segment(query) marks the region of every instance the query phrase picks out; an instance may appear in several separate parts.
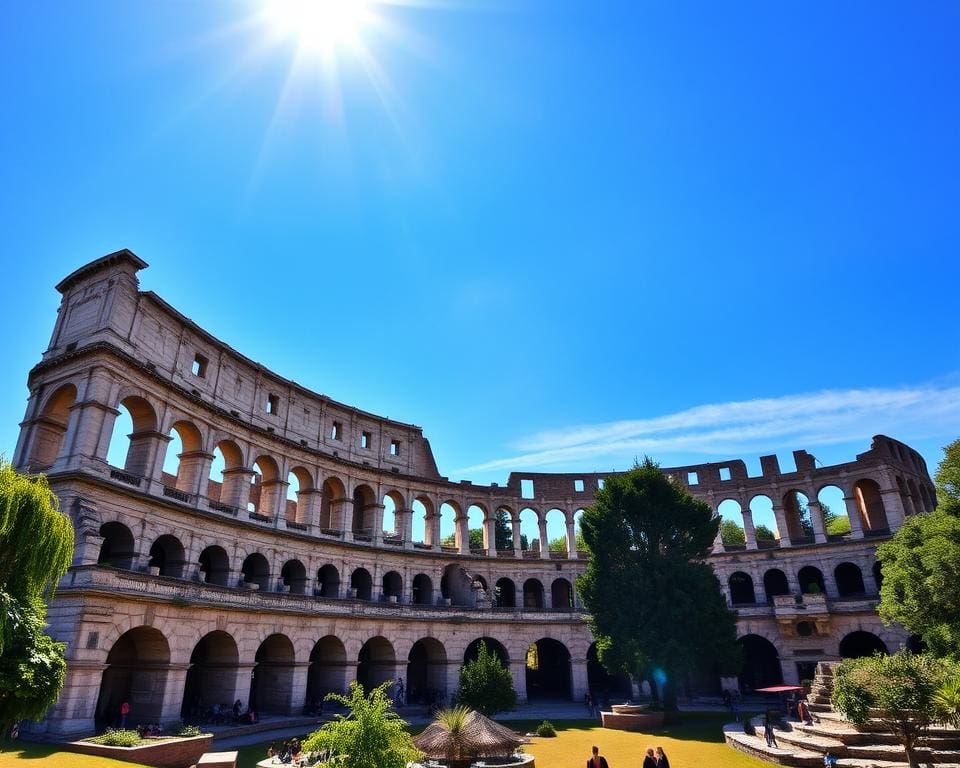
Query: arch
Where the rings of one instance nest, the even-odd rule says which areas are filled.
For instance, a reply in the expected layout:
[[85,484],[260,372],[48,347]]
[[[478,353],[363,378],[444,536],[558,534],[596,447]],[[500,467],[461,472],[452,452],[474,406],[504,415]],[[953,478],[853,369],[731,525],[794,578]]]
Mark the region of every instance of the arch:
[[194,492],[198,478],[198,472],[202,458],[203,438],[199,429],[191,422],[184,420],[177,420],[171,427],[167,434],[170,439],[166,444],[163,465],[163,484],[186,493]]
[[368,601],[372,599],[372,578],[369,572],[364,568],[360,567],[355,569],[352,573],[350,582],[351,596],[356,599]]
[[771,498],[764,494],[757,494],[750,499],[749,506],[754,524],[758,547],[762,548],[775,547],[783,534],[778,528],[776,516],[773,510],[773,503]]
[[131,395],[122,399],[118,405],[119,414],[114,423],[107,455],[107,462],[113,466],[121,466],[126,472],[138,477],[145,477],[150,473],[151,463],[154,459],[153,443],[157,438],[157,417],[153,406],[141,396]]
[[453,548],[459,548],[460,542],[459,543],[460,532],[456,522],[460,515],[460,506],[455,502],[448,500],[441,503],[438,511],[439,521],[440,545],[444,547]]
[[402,537],[404,533],[401,516],[405,509],[405,500],[401,493],[394,490],[385,494],[383,501],[384,508],[382,524],[383,536],[393,538]]
[[429,705],[446,699],[447,652],[444,646],[437,638],[425,637],[415,642],[408,655],[406,690],[406,702]]
[[514,548],[512,518],[514,513],[511,508],[505,505],[501,505],[496,508],[494,515],[495,519],[494,529],[495,533],[495,546],[498,551],[512,551]]
[[76,402],[77,390],[74,384],[66,383],[57,388],[47,400],[35,422],[35,429],[28,459],[29,471],[35,472],[49,468],[61,455],[68,424],[70,412]]
[[503,666],[509,667],[510,659],[509,654],[505,646],[497,640],[488,636],[483,636],[475,639],[467,645],[464,654],[464,663],[476,660],[479,654],[479,648],[481,643],[485,644],[489,652],[495,655]]
[[854,483],[854,495],[861,518],[862,529],[866,532],[884,532],[888,530],[889,526],[879,485],[871,479],[862,479]]
[[343,693],[346,688],[347,657],[344,644],[337,636],[327,635],[316,642],[310,654],[307,678],[306,701],[308,708],[319,709],[327,693]]
[[253,473],[250,479],[251,485],[249,493],[248,511],[270,518],[274,517],[278,512],[277,505],[279,501],[276,497],[276,486],[279,481],[279,468],[276,460],[267,455],[260,455],[253,464]]
[[234,638],[226,632],[217,630],[204,635],[195,645],[190,658],[190,666],[187,672],[184,688],[181,713],[184,720],[199,721],[205,719],[213,704],[219,703],[223,707],[230,707],[236,698],[239,669],[239,651]]
[[503,577],[497,580],[495,587],[496,603],[497,607],[506,608],[516,608],[516,588],[513,580],[507,577]]
[[212,545],[205,548],[201,553],[199,559],[199,572],[204,583],[212,584],[225,587],[229,585],[230,568],[228,555],[224,549],[218,545]]
[[541,610],[544,608],[544,593],[543,586],[539,579],[533,578],[529,578],[524,582],[523,589],[523,608]]
[[475,595],[473,589],[473,580],[461,565],[454,563],[445,567],[441,580],[440,588],[442,597],[454,606],[469,607],[475,607]]
[[308,511],[305,499],[313,492],[314,487],[312,474],[304,466],[295,466],[287,474],[287,493],[285,501],[284,514],[286,520],[302,525],[309,523],[307,516]]
[[572,695],[570,653],[564,644],[552,638],[542,638],[529,646],[526,657],[526,683],[528,699],[548,698],[569,700]]
[[586,552],[586,546],[582,534],[582,520],[585,510],[582,508],[578,508],[573,515],[575,541],[578,552],[582,551]]
[[743,666],[739,677],[741,689],[746,692],[765,687],[781,684],[783,680],[782,670],[778,652],[774,644],[764,637],[754,634],[748,634],[738,639],[743,651]]
[[[466,512],[468,533],[470,537],[469,544],[471,550],[479,550],[485,552],[492,546],[489,540],[487,527],[485,523],[487,515],[484,505],[477,503],[472,503],[467,508]],[[478,530],[481,532],[479,537],[474,532]]]
[[112,567],[128,570],[132,569],[136,558],[135,545],[132,533],[128,527],[115,521],[102,524],[99,530],[99,535],[103,537],[97,561],[98,565],[108,565]]
[[412,583],[412,588],[411,599],[413,604],[418,605],[433,605],[434,601],[432,580],[426,574],[420,573],[415,576]]
[[562,509],[554,507],[543,512],[544,525],[547,535],[546,545],[550,551],[559,554],[570,556],[576,551],[575,543],[568,540],[566,525],[566,515]]
[[250,692],[248,698],[250,707],[260,713],[290,714],[292,701],[295,664],[295,653],[293,644],[286,635],[278,633],[269,636],[261,643],[256,653],[254,666],[251,677]]
[[291,559],[285,563],[281,569],[280,576],[283,586],[289,589],[290,594],[304,595],[306,591],[307,577],[305,567],[301,561],[297,559]]
[[241,576],[240,580],[242,584],[256,584],[259,591],[268,591],[270,587],[270,570],[269,563],[263,555],[255,552],[246,557],[241,568]]
[[[402,602],[403,592],[403,580],[401,575],[396,571],[389,571],[383,574],[382,581],[382,595],[385,602]],[[389,598],[395,598],[393,601]]]
[[728,585],[730,593],[731,603],[734,605],[756,604],[756,598],[753,579],[749,574],[742,571],[732,573],[728,580]]
[[102,675],[95,713],[95,723],[98,730],[113,725],[121,726],[119,710],[123,702],[130,703],[130,711],[126,719],[126,726],[132,726],[139,722],[156,722],[161,720],[170,660],[169,644],[164,634],[154,627],[140,626],[126,631],[115,641],[107,655],[105,668]]
[[243,452],[237,444],[230,440],[221,440],[215,447],[209,473],[206,491],[208,498],[225,505],[237,507],[243,494],[247,475],[244,463]]
[[524,551],[535,551],[539,552],[540,548],[539,541],[539,531],[538,520],[539,516],[536,510],[530,507],[524,507],[519,511],[518,515],[520,531],[520,549]]
[[784,595],[790,595],[790,590],[786,574],[778,568],[771,568],[766,571],[763,578],[764,590],[767,596],[769,602],[773,602],[774,597]]
[[315,592],[318,596],[335,599],[340,597],[340,577],[338,569],[333,564],[326,564],[318,569]]
[[825,485],[817,492],[817,499],[820,505],[824,521],[825,534],[829,537],[837,537],[849,535],[851,526],[842,489],[835,485]]
[[567,578],[559,577],[552,582],[551,589],[551,605],[554,610],[572,610],[574,606],[574,598],[573,587],[571,583]]
[[863,596],[866,591],[861,568],[854,564],[849,562],[844,562],[835,567],[834,574],[838,592],[840,597]]
[[798,580],[802,594],[826,594],[824,578],[822,572],[814,566],[805,566],[798,571]]
[[343,529],[342,502],[346,497],[346,489],[338,477],[329,477],[322,483],[320,504],[319,525],[322,533],[331,534],[341,533]]
[[632,699],[632,687],[630,679],[625,673],[610,673],[599,660],[596,644],[594,641],[589,647],[587,653],[587,666],[588,688],[593,694],[596,701],[608,701],[612,694],[615,698]]
[[886,644],[876,635],[870,632],[858,630],[844,636],[839,645],[839,655],[843,658],[859,658],[880,653],[886,655],[888,651]]
[[392,681],[396,665],[396,657],[393,645],[384,636],[377,636],[366,641],[359,651],[357,670],[357,680],[367,692],[387,681]]
[[910,504],[913,514],[917,514],[925,511],[924,501],[922,497],[916,480],[912,478],[908,478],[906,482],[909,494]]
[[433,504],[427,496],[418,496],[411,504],[412,515],[411,528],[411,537],[414,542],[431,546],[437,543],[434,539],[433,524],[434,513]]
[[813,540],[814,532],[810,511],[808,506],[809,500],[805,493],[795,489],[791,489],[784,495],[783,500],[784,515],[786,520],[787,531],[792,543],[804,542]]
[[148,564],[150,568],[157,568],[160,576],[176,578],[183,578],[186,561],[184,548],[180,541],[174,536],[167,533],[157,538],[149,550],[150,559]]
[[368,485],[360,484],[353,491],[353,535],[363,540],[373,536],[374,523],[377,504],[376,495]]

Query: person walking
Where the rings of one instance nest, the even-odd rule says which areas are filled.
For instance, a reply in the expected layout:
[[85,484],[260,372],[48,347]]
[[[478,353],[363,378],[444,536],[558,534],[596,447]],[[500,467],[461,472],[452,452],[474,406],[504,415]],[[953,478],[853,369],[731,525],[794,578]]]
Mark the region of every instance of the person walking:
[[642,768],[657,768],[657,761],[655,756],[655,752],[653,747],[648,747],[644,759]]
[[670,768],[669,761],[662,747],[657,745],[656,752],[656,764],[657,768]]
[[587,762],[587,768],[609,768],[607,761],[604,757],[599,754],[599,748],[596,746],[592,746],[592,757]]
[[121,704],[119,709],[120,719],[120,729],[126,729],[127,722],[127,718],[129,714],[130,710],[130,705],[128,701],[124,700]]
[[773,723],[771,719],[769,711],[765,712],[764,725],[764,736],[768,747],[778,747],[774,732]]

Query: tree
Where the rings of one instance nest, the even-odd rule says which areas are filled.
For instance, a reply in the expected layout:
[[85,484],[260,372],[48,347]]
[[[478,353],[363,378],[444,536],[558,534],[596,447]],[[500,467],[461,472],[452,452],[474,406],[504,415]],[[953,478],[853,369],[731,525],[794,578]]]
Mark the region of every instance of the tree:
[[824,521],[825,531],[828,536],[832,536],[845,535],[851,533],[851,528],[849,519],[846,515],[841,516],[834,512],[828,505],[821,503],[821,508]]
[[938,655],[948,655],[960,659],[960,501],[957,497],[957,482],[960,477],[960,440],[947,446],[936,476],[938,507],[931,513],[908,517],[894,535],[877,549],[877,557],[882,566],[883,576],[878,610],[885,621],[900,623],[912,633],[919,634],[932,652]]
[[467,662],[461,668],[458,688],[456,694],[456,701],[460,704],[472,708],[489,717],[499,712],[513,710],[516,705],[516,695],[510,670],[500,660],[495,653],[489,651],[485,642],[480,641],[477,658]]
[[354,680],[347,695],[329,693],[325,699],[336,701],[346,706],[349,711],[347,715],[335,714],[333,719],[305,739],[302,746],[305,751],[316,752],[329,751],[333,756],[327,764],[352,768],[404,768],[408,763],[418,759],[420,755],[406,729],[407,723],[391,710],[391,702],[386,692],[393,683],[388,681],[366,695],[361,685]]
[[755,533],[757,541],[774,541],[776,537],[773,531],[767,526],[763,524],[755,526]]
[[730,520],[722,520],[720,527],[721,540],[724,546],[744,546],[746,542],[744,529],[734,521]]
[[676,682],[700,668],[703,659],[714,661],[722,674],[737,673],[740,662],[734,613],[728,609],[717,578],[705,559],[721,525],[707,504],[697,500],[660,471],[649,458],[628,472],[608,478],[603,488],[597,492],[595,504],[584,512],[581,525],[590,556],[585,573],[578,580],[578,588],[589,613],[589,624],[596,640],[600,660],[608,670],[629,672],[641,678],[645,669],[652,667],[665,671],[662,700],[666,710],[676,711]]
[[[469,529],[469,545],[470,549],[484,549],[483,538],[483,530],[480,528]],[[456,535],[452,533],[441,540],[441,545],[449,547],[456,546]]]
[[941,708],[937,696],[938,692],[958,671],[950,662],[926,654],[915,655],[907,651],[901,651],[891,656],[880,655],[843,661],[835,673],[832,701],[837,710],[854,723],[860,725],[872,717],[878,717],[892,734],[896,735],[905,750],[911,768],[918,768],[919,764],[915,751],[918,742],[932,723],[941,720]]
[[23,719],[40,719],[57,699],[65,679],[64,644],[55,642],[44,633],[46,609],[44,600],[67,570],[71,561],[74,537],[71,521],[59,511],[59,503],[43,476],[33,477],[18,474],[7,462],[0,460],[0,733],[6,734],[13,724]]
[[506,509],[499,509],[495,514],[495,547],[499,550],[509,550],[513,549],[513,539],[512,526],[509,513]]

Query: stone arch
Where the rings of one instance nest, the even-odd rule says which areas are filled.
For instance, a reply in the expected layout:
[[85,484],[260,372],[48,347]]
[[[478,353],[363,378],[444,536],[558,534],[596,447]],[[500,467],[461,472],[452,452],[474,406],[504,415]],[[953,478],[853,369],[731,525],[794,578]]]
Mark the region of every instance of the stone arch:
[[319,518],[319,526],[322,533],[331,534],[337,534],[343,532],[344,526],[342,511],[343,501],[346,497],[346,490],[342,481],[334,475],[325,479],[322,485]]
[[457,502],[448,499],[441,503],[438,510],[440,539],[439,544],[443,547],[455,549],[459,549],[460,543],[460,530],[456,522],[459,518],[461,514],[461,510],[460,506]]
[[809,565],[801,568],[798,573],[798,580],[802,594],[826,594],[826,587],[822,571],[814,566]]
[[181,715],[184,720],[197,722],[205,720],[213,704],[231,705],[236,697],[239,672],[239,653],[237,644],[232,635],[219,629],[205,634],[196,644],[192,652],[184,686]]
[[396,666],[396,657],[394,648],[388,639],[382,636],[375,636],[364,643],[358,654],[357,680],[367,692],[387,681],[392,681]]
[[756,597],[753,579],[750,575],[742,571],[736,571],[728,578],[728,586],[730,593],[731,603],[735,605],[756,604]]
[[828,538],[833,537],[832,540],[836,540],[836,537],[849,535],[851,529],[851,525],[847,511],[844,492],[839,486],[832,484],[826,484],[817,491],[817,501],[819,502],[824,520],[824,528]]
[[236,442],[228,439],[222,439],[215,445],[207,485],[207,494],[208,498],[225,505],[237,508],[246,490],[245,486],[248,480],[243,451]]
[[473,607],[475,603],[475,598],[472,587],[473,580],[461,564],[451,563],[445,567],[441,579],[440,589],[442,597],[453,605],[464,607]]
[[763,578],[764,590],[767,596],[769,602],[773,602],[774,597],[784,595],[790,595],[790,590],[786,574],[780,568],[771,568],[766,571]]
[[362,539],[373,536],[375,512],[378,505],[376,495],[371,487],[365,484],[359,484],[353,491],[353,537]]
[[861,569],[856,564],[848,562],[842,562],[834,569],[834,575],[839,597],[863,596],[866,590]]
[[372,578],[367,568],[359,567],[352,572],[350,584],[351,596],[355,599],[369,601],[372,599]]
[[161,631],[153,627],[138,626],[123,633],[112,645],[106,659],[106,667],[103,671],[95,713],[95,723],[98,730],[114,725],[120,726],[120,705],[126,701],[130,706],[130,711],[126,719],[126,726],[131,727],[140,722],[156,722],[161,720],[170,662],[170,650],[168,640]]
[[502,577],[496,581],[495,587],[496,601],[497,607],[506,608],[516,608],[516,587],[514,581],[507,577]]
[[250,707],[260,713],[291,714],[295,663],[295,652],[293,644],[285,634],[277,633],[268,636],[260,645],[255,656],[255,664],[252,672],[249,696]]
[[252,464],[253,473],[250,478],[251,484],[249,492],[248,511],[270,518],[274,517],[278,512],[277,508],[276,487],[279,482],[280,474],[279,466],[276,460],[268,455],[261,455]]
[[914,514],[917,514],[925,511],[925,505],[917,483],[914,478],[907,478],[907,486],[912,509]]
[[405,511],[406,503],[402,494],[396,490],[391,490],[385,494],[383,499],[384,509],[382,525],[383,534],[387,537],[395,538],[404,536],[402,515]]
[[242,584],[256,584],[259,591],[269,591],[270,587],[270,566],[265,556],[258,552],[254,552],[246,557],[242,564],[240,580]]
[[540,548],[539,543],[539,528],[538,524],[539,516],[539,512],[534,508],[530,506],[525,506],[520,510],[518,514],[521,542],[521,550],[539,552]]
[[403,601],[403,579],[400,573],[394,570],[390,570],[382,575],[381,593],[385,602],[395,602],[399,603]]
[[758,494],[751,497],[748,505],[754,524],[758,548],[767,548],[776,547],[779,539],[784,533],[778,529],[776,517],[773,510],[773,500],[765,494]]
[[315,593],[321,597],[335,599],[340,597],[340,575],[338,570],[333,564],[326,564],[318,569]]
[[888,530],[889,526],[883,500],[878,483],[871,479],[865,478],[855,482],[853,487],[854,495],[861,518],[862,529],[866,532],[880,532]]
[[434,519],[435,515],[433,503],[430,498],[424,495],[418,495],[411,504],[413,518],[411,522],[411,537],[414,542],[424,544],[428,546],[434,546],[438,544],[434,536]]
[[301,465],[296,465],[288,472],[287,481],[287,493],[285,501],[284,517],[288,521],[294,522],[300,525],[308,524],[307,514],[308,512],[306,500],[314,490],[314,483],[312,473],[306,468]]
[[716,507],[715,515],[720,517],[722,522],[735,524],[740,530],[741,534],[738,541],[731,541],[728,540],[723,542],[725,548],[743,548],[745,545],[745,536],[743,522],[743,512],[741,503],[737,499],[731,498],[724,498]]
[[130,570],[134,567],[136,556],[136,548],[133,535],[128,527],[120,522],[112,521],[102,524],[99,530],[99,534],[103,539],[100,549],[97,563],[101,565],[108,565],[115,568]]
[[406,688],[406,703],[432,704],[439,700],[446,700],[446,690],[447,654],[444,645],[434,637],[425,637],[416,641],[411,648],[408,656]]
[[746,692],[765,687],[782,684],[783,677],[779,654],[775,645],[768,639],[756,634],[748,634],[737,639],[743,650],[744,664],[739,677],[741,689]]
[[184,419],[177,419],[166,433],[170,440],[166,443],[163,467],[163,482],[165,486],[171,487],[184,493],[190,493],[194,491],[199,479],[199,472],[205,459],[203,451],[203,436],[199,428],[191,421]]
[[149,553],[150,559],[148,564],[149,568],[157,568],[160,576],[176,578],[183,578],[186,559],[184,547],[178,538],[170,534],[164,534],[157,538],[152,545]]
[[[151,473],[153,463],[156,459],[156,450],[158,421],[154,407],[147,399],[139,395],[128,395],[117,404],[120,414],[115,421],[108,450],[108,462],[114,466],[122,466],[124,471],[138,478],[146,477]],[[123,442],[123,437],[127,437],[127,443]]]
[[228,556],[225,550],[220,545],[209,545],[201,553],[199,559],[199,572],[204,583],[212,584],[225,587],[229,586],[230,565]]
[[503,666],[509,667],[510,661],[510,656],[505,646],[497,640],[488,636],[482,636],[471,641],[467,646],[464,653],[463,662],[467,663],[478,658],[480,643],[485,644],[489,652],[495,655]]
[[[566,525],[566,515],[564,511],[558,507],[551,507],[544,512],[542,516],[544,523],[544,529],[547,533],[547,541],[541,543],[541,547],[546,546],[552,552],[569,557],[573,555],[576,551],[576,547],[575,542],[568,541]],[[552,522],[556,521],[559,516],[562,534],[554,539],[551,539],[550,527]],[[558,539],[562,540],[562,549],[558,542],[551,547],[551,543]]]
[[28,461],[30,471],[39,471],[49,468],[61,455],[71,410],[76,403],[77,389],[73,383],[66,383],[58,387],[46,400],[36,420]]
[[529,578],[524,582],[523,589],[523,605],[524,609],[541,610],[544,608],[544,592],[542,582],[536,578]]
[[514,547],[512,522],[514,513],[511,507],[502,504],[497,506],[494,513],[495,521],[495,545],[497,550],[506,552],[513,551]]
[[468,542],[471,550],[481,550],[485,552],[493,545],[489,540],[487,527],[485,523],[487,516],[487,511],[486,506],[478,502],[474,502],[468,505],[466,512],[468,533],[469,536],[469,531],[479,529],[481,533],[480,544],[479,548],[475,546],[478,542],[472,541]]
[[784,516],[786,521],[788,535],[794,544],[805,541],[813,541],[814,531],[809,508],[809,498],[802,490],[792,489],[787,491],[783,497]]
[[310,654],[307,681],[306,701],[308,706],[319,707],[327,693],[343,693],[346,688],[347,655],[343,642],[335,635],[327,635],[316,642]]
[[574,596],[573,587],[570,581],[562,576],[554,579],[551,585],[551,605],[554,610],[572,610],[574,606]]
[[414,605],[434,605],[433,585],[431,579],[427,574],[419,573],[413,578],[411,598]]
[[302,595],[306,593],[307,576],[305,567],[301,561],[297,559],[291,559],[285,563],[281,569],[280,578],[283,586],[288,589],[291,594]]
[[553,638],[545,637],[531,644],[527,652],[526,675],[526,685],[528,698],[533,699],[541,698],[570,699],[572,690],[570,652],[563,643]]
[[859,630],[846,634],[839,643],[839,654],[841,658],[859,658],[877,653],[888,654],[887,646],[878,636],[870,632]]

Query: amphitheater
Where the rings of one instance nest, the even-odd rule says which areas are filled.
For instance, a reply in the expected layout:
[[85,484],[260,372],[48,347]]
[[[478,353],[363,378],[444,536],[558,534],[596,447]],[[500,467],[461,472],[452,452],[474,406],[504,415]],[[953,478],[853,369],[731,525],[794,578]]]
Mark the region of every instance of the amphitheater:
[[[62,299],[49,347],[29,375],[29,398],[14,458],[18,469],[46,473],[77,533],[74,561],[50,608],[51,633],[67,644],[68,678],[60,700],[36,730],[56,738],[90,731],[111,723],[122,700],[131,703],[131,722],[173,721],[194,706],[239,699],[265,713],[301,714],[305,705],[355,679],[367,684],[402,679],[410,702],[447,698],[481,637],[510,665],[520,701],[548,697],[581,700],[589,689],[629,694],[630,681],[607,676],[600,665],[574,587],[586,557],[576,549],[576,518],[609,473],[511,473],[505,485],[450,481],[441,476],[422,428],[377,416],[308,390],[249,360],[139,285],[137,273],[148,265],[125,249],[84,265],[57,284]],[[781,472],[776,456],[762,457],[760,475],[750,476],[742,459],[663,470],[715,510],[741,514],[746,544],[727,548],[718,539],[710,560],[735,610],[748,662],[739,682],[746,688],[812,677],[816,662],[900,646],[909,640],[900,628],[883,626],[875,613],[879,580],[874,549],[909,515],[933,509],[935,495],[923,458],[908,445],[877,435],[868,449],[847,463],[821,467],[807,451],[794,451],[795,469]],[[564,521],[566,551],[522,546],[521,514],[536,515],[539,542],[547,542],[547,519]],[[838,494],[850,524],[849,533],[828,535],[820,500],[826,488]],[[776,538],[760,536],[752,515],[766,503],[776,522]],[[128,440],[124,462],[110,465],[111,441]],[[471,546],[470,520],[482,520],[482,547]],[[128,436],[113,434],[121,412],[133,426]],[[718,678],[690,683],[717,691]],[[509,523],[498,535],[497,520],[505,515]]]

